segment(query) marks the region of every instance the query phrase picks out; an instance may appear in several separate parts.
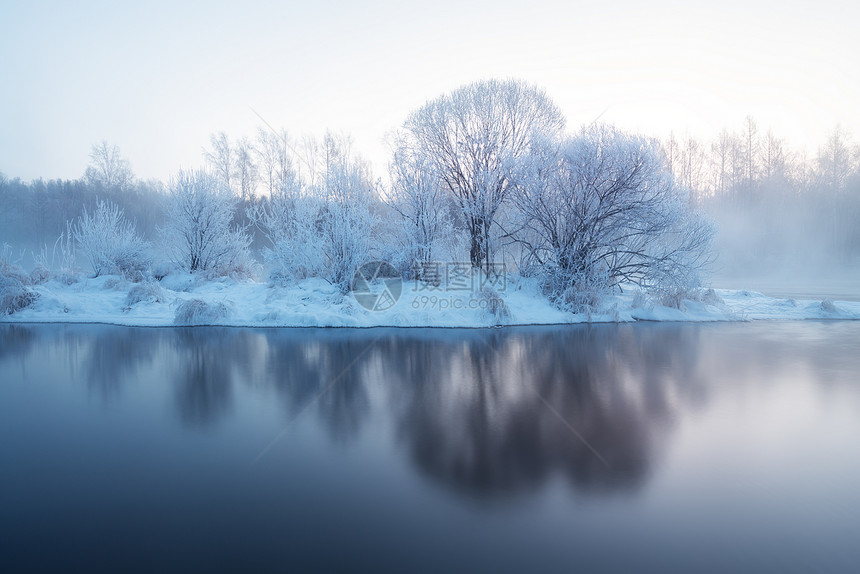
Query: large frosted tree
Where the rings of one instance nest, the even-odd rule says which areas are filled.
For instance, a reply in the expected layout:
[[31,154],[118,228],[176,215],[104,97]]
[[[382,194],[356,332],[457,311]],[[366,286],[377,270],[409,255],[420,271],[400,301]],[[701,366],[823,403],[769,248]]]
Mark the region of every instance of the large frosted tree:
[[510,173],[513,164],[528,153],[531,141],[536,136],[553,138],[563,130],[565,122],[563,115],[543,90],[517,80],[488,80],[467,85],[429,102],[411,114],[403,126],[400,144],[411,155],[422,160],[417,165],[430,165],[446,187],[455,197],[470,236],[470,259],[473,267],[488,269],[493,261],[490,242],[494,224],[511,189]]
[[548,141],[533,147],[531,157],[522,162],[513,199],[525,219],[521,237],[535,267],[543,275],[548,292],[556,302],[577,310],[586,303],[591,294],[626,283],[667,292],[682,292],[698,285],[698,273],[710,259],[709,247],[713,232],[711,225],[691,209],[688,192],[668,169],[667,161],[656,141],[622,132],[610,126],[599,125],[590,127],[558,144]]

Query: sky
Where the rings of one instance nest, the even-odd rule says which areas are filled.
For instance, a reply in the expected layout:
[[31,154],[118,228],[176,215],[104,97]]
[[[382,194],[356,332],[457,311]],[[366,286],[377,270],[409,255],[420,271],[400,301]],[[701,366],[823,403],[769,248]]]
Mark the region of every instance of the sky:
[[179,169],[202,166],[202,150],[213,132],[224,131],[232,137],[253,136],[261,119],[296,136],[321,135],[328,129],[351,135],[359,152],[371,160],[379,176],[385,168],[389,153],[385,138],[422,104],[467,83],[488,78],[518,78],[544,88],[566,115],[570,130],[599,118],[625,129],[658,137],[691,135],[708,141],[722,129],[740,129],[746,115],[754,116],[762,132],[769,128],[792,145],[814,151],[837,124],[860,139],[860,34],[856,34],[860,3],[845,1],[611,1],[521,2],[433,1],[307,1],[179,2],[152,0],[145,2],[1,2],[0,9],[0,169],[8,177],[79,178],[85,171],[91,146],[102,140],[118,145],[138,177],[166,180]]

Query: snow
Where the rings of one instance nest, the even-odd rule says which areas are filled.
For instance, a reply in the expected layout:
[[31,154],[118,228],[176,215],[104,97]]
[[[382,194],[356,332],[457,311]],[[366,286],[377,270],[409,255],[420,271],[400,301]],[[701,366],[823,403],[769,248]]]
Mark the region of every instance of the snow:
[[363,327],[386,326],[409,327],[487,327],[499,324],[514,325],[559,324],[589,322],[673,321],[723,321],[829,319],[860,319],[860,301],[796,300],[769,297],[754,291],[721,289],[705,301],[684,300],[678,309],[636,299],[632,291],[607,298],[599,311],[589,314],[574,314],[557,310],[543,297],[535,284],[525,280],[511,281],[497,292],[510,312],[510,318],[498,319],[487,310],[487,302],[476,290],[434,290],[422,283],[405,281],[397,303],[383,311],[368,311],[350,294],[343,295],[336,287],[321,279],[309,279],[287,286],[249,280],[220,279],[205,281],[191,274],[171,274],[160,283],[163,294],[160,301],[152,297],[130,305],[128,294],[137,285],[114,276],[84,279],[70,285],[54,281],[31,287],[38,297],[31,307],[0,317],[0,322],[41,322],[105,323],[132,326],[173,326],[182,302],[198,300],[219,311],[214,324],[231,326],[298,327]]

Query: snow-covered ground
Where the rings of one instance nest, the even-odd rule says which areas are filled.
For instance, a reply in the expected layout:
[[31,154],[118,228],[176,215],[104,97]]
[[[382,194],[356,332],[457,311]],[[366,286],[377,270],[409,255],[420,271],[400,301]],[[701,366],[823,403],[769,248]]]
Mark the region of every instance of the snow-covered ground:
[[[379,299],[381,311],[369,311],[351,294],[344,295],[321,279],[310,279],[285,287],[260,282],[225,279],[202,281],[190,275],[170,275],[155,287],[146,289],[117,277],[104,276],[67,285],[52,281],[30,288],[39,295],[32,306],[10,315],[0,316],[0,322],[51,322],[104,323],[140,326],[168,326],[178,324],[213,324],[235,326],[317,326],[360,327],[385,326],[483,327],[497,325],[552,324],[646,320],[653,321],[735,321],[773,319],[860,319],[860,302],[780,299],[749,291],[721,289],[700,301],[684,300],[678,308],[666,307],[631,293],[611,297],[604,302],[599,312],[588,314],[571,314],[556,309],[541,295],[535,285],[524,280],[507,284],[497,292],[508,312],[492,313],[488,308],[494,302],[472,290],[433,290],[422,284],[404,281],[399,298],[390,308],[391,299]],[[382,293],[383,285],[375,285],[373,293]],[[129,298],[129,293],[136,288],[136,297]]]

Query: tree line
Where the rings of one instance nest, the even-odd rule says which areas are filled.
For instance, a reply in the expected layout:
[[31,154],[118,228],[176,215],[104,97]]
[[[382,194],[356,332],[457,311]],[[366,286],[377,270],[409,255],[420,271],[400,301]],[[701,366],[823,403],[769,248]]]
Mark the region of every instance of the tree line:
[[[842,257],[857,257],[860,239],[851,218],[860,214],[860,155],[838,128],[811,161],[769,132],[762,136],[751,117],[738,132],[724,132],[708,146],[692,138],[659,140],[596,124],[567,133],[564,115],[542,89],[516,80],[475,82],[430,101],[410,114],[392,137],[387,182],[377,178],[346,136],[328,133],[322,138],[293,139],[287,131],[261,127],[254,138],[232,139],[223,132],[213,134],[203,151],[204,169],[177,173],[169,183],[138,180],[116,146],[104,142],[93,146],[86,171],[80,179],[24,182],[0,175],[0,240],[46,258],[48,238],[64,236],[68,249],[81,248],[95,273],[120,272],[141,278],[166,273],[168,267],[209,274],[253,274],[258,260],[274,282],[320,276],[346,291],[355,269],[370,258],[387,259],[407,277],[428,280],[427,271],[434,261],[468,261],[475,270],[489,274],[499,265],[538,278],[546,293],[561,307],[579,309],[592,303],[599,294],[631,284],[662,293],[686,291],[700,284],[700,273],[712,259],[713,228],[702,212],[747,231],[767,229],[750,253],[777,252],[797,222],[808,235],[824,228]],[[765,206],[782,205],[778,218]]]

